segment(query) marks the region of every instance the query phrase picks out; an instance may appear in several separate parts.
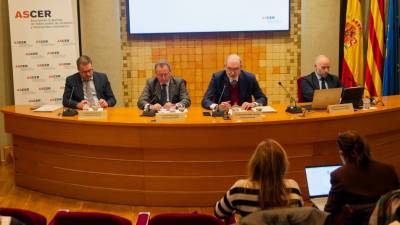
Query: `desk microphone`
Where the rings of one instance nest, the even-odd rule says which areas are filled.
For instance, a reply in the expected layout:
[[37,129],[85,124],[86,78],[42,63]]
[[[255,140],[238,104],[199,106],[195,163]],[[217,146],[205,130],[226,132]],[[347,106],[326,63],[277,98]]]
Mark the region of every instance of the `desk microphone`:
[[219,95],[219,99],[217,103],[217,107],[215,107],[215,108],[212,112],[212,116],[215,117],[223,117],[225,113],[225,110],[220,110],[219,108],[219,104],[220,104],[225,90],[227,85],[225,81],[223,88],[223,89],[220,96]]
[[154,117],[156,115],[157,111],[158,110],[151,109],[151,105],[153,101],[154,101],[156,96],[152,96],[154,97],[149,101],[150,102],[146,104],[143,110],[143,112],[141,116],[148,117]]
[[370,97],[369,100],[371,105],[376,105],[381,104],[381,106],[385,106],[385,105],[382,100],[381,98],[377,97],[378,98]]
[[[73,116],[78,114],[77,110],[75,109],[69,108],[67,108],[63,111],[62,116]],[[68,106],[70,106],[72,97],[75,87],[73,86],[72,85],[72,90],[70,95],[69,97]]]
[[290,100],[290,105],[287,107],[286,112],[293,113],[293,114],[298,113],[302,113],[302,109],[301,107],[296,105],[296,101],[286,88],[285,88],[281,82],[279,81],[278,83],[282,88],[285,92],[288,98],[289,96]]

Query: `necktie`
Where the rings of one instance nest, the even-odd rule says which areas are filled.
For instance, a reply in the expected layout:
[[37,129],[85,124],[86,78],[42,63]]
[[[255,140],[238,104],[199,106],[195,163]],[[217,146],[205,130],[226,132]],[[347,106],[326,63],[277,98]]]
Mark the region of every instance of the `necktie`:
[[326,89],[326,83],[325,82],[326,78],[322,77],[321,77],[320,81],[321,79],[321,89]]
[[236,80],[232,80],[231,82],[231,86],[234,88],[236,86],[237,82]]
[[160,104],[163,106],[167,101],[167,86],[166,84],[162,84],[161,89],[161,93]]
[[90,86],[90,80],[86,81],[85,82],[86,86],[85,91],[86,89],[86,96],[88,101],[90,105],[93,105],[94,104],[93,91],[91,87]]

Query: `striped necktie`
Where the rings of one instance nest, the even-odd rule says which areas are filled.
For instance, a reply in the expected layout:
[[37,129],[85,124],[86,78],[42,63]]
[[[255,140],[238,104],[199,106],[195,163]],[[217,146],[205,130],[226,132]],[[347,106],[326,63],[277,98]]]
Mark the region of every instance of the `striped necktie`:
[[237,80],[232,80],[231,82],[231,86],[234,88],[236,86],[237,82]]
[[86,80],[88,81],[85,81],[86,88],[85,86],[86,94],[86,96],[88,101],[90,105],[93,105],[95,102],[93,95],[93,91],[91,87],[90,86],[90,80]]

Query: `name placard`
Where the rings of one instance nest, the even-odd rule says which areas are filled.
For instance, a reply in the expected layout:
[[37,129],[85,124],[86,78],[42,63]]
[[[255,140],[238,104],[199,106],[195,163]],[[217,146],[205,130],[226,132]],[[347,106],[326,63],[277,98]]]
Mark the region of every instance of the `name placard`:
[[105,110],[102,110],[98,111],[79,111],[78,115],[78,119],[81,120],[99,119],[106,119],[107,117],[107,111]]
[[347,104],[343,104],[329,105],[328,107],[328,111],[330,114],[345,113],[353,113],[354,111],[353,104],[351,103],[345,103]]
[[233,111],[232,114],[231,119],[238,122],[243,121],[261,121],[262,119],[262,112],[258,111]]
[[156,122],[174,122],[185,121],[187,116],[187,113],[185,112],[168,112],[166,113],[157,113],[155,117]]

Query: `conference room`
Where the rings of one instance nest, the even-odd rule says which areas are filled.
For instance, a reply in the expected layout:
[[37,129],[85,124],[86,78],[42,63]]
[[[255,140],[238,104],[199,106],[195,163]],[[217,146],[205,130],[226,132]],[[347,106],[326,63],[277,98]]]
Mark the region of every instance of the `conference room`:
[[[373,159],[392,166],[400,175],[400,109],[398,61],[396,47],[392,47],[391,36],[398,44],[398,28],[394,35],[387,28],[397,11],[392,0],[369,0],[355,6],[352,0],[306,1],[297,0],[279,1],[213,1],[97,0],[54,0],[14,1],[0,1],[0,91],[0,208],[10,208],[26,210],[43,215],[49,223],[59,210],[114,214],[135,223],[166,213],[202,214],[214,217],[215,205],[238,179],[247,179],[250,159],[261,142],[270,139],[279,143],[286,153],[288,162],[285,178],[295,180],[306,208],[312,208],[306,168],[343,165],[337,143],[338,134],[351,130],[359,132],[368,142]],[[369,41],[370,9],[380,8],[384,19],[375,31],[378,47]],[[162,76],[167,76],[169,92],[163,94]],[[96,104],[92,105],[88,92],[93,92]],[[82,74],[91,74],[88,84]],[[175,99],[174,86],[180,91]],[[242,217],[235,215],[236,222],[240,223]],[[157,89],[153,94],[152,83]]]

